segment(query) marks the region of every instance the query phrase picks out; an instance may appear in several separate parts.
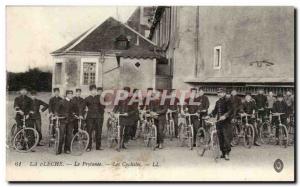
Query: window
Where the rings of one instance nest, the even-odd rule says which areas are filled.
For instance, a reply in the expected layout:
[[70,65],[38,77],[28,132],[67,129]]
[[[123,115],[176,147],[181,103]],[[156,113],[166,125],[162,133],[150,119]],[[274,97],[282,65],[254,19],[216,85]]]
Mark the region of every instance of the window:
[[84,62],[83,65],[83,83],[84,85],[88,85],[95,84],[96,76],[96,63],[92,62]]
[[62,63],[60,62],[58,63],[56,63],[55,66],[55,84],[61,84],[62,82]]
[[221,67],[221,53],[222,55],[221,50],[221,46],[217,46],[215,47],[214,48],[214,69],[220,69]]

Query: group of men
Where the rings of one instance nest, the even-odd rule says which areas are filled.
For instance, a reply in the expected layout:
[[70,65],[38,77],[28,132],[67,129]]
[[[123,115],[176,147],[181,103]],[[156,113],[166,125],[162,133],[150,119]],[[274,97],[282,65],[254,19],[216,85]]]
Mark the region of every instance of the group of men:
[[[238,95],[236,89],[227,90],[221,87],[217,91],[219,99],[217,100],[213,109],[210,114],[208,111],[210,104],[208,97],[204,93],[204,88],[192,88],[189,95],[182,104],[177,95],[177,90],[173,89],[169,91],[167,99],[163,98],[163,90],[158,89],[154,91],[153,88],[148,88],[146,95],[151,96],[155,94],[156,97],[144,98],[141,100],[137,99],[132,102],[132,99],[139,96],[141,90],[135,89],[131,92],[129,86],[122,89],[127,97],[120,100],[113,106],[113,111],[127,115],[120,117],[120,123],[122,135],[122,148],[126,149],[126,143],[131,139],[135,138],[137,123],[140,118],[139,114],[141,110],[151,111],[154,115],[154,122],[157,127],[157,147],[162,150],[164,141],[164,130],[166,123],[166,113],[172,115],[175,123],[175,135],[178,136],[178,114],[181,112],[187,112],[191,114],[198,114],[198,116],[191,116],[191,121],[195,132],[203,125],[202,118],[207,115],[218,119],[217,130],[220,143],[220,148],[222,152],[222,157],[229,161],[229,154],[231,150],[232,132],[232,121],[235,120],[239,113],[246,113],[252,116],[252,120],[257,116],[264,120],[270,111],[277,113],[284,113],[281,119],[284,125],[289,115],[293,113],[294,103],[294,98],[289,90],[284,97],[281,93],[277,93],[277,100],[271,92],[265,97],[263,89],[259,89],[258,94],[253,97],[247,92],[244,100]],[[42,106],[41,111],[49,110],[49,115],[62,117],[59,128],[61,133],[58,155],[64,151],[66,154],[70,154],[70,146],[72,137],[78,130],[78,119],[85,119],[86,123],[86,130],[90,136],[87,151],[91,151],[92,147],[93,137],[95,137],[96,143],[96,150],[102,150],[101,141],[102,129],[105,109],[106,105],[101,102],[103,88],[90,85],[90,95],[85,98],[81,98],[81,89],[75,89],[75,97],[72,90],[66,90],[66,94],[64,98],[60,97],[60,91],[58,87],[53,89],[54,95],[50,100],[48,104],[36,98],[36,92],[31,92],[32,97],[27,96],[27,89],[23,87],[20,91],[21,95],[15,98],[14,107],[17,112],[16,119],[19,128],[22,124],[22,115],[30,115],[32,123],[28,124],[36,128],[40,135],[39,145],[41,146],[40,140],[42,140],[40,107]],[[254,145],[259,145],[256,137]],[[196,132],[194,134],[194,141],[196,138]],[[279,121],[274,120],[274,124]],[[92,135],[95,130],[95,136]]]

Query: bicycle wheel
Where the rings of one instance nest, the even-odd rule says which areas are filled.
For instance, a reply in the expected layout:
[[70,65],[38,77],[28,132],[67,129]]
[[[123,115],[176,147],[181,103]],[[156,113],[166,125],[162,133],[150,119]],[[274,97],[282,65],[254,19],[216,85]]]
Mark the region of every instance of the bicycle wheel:
[[141,125],[140,120],[138,120],[137,125],[135,136],[135,139],[139,138],[141,134],[142,130],[142,129]]
[[89,140],[89,136],[87,132],[83,130],[79,130],[73,137],[71,143],[71,148],[70,146],[71,153],[72,155],[79,156],[83,154],[86,150],[88,146]]
[[115,149],[119,152],[121,148],[122,143],[121,145],[122,142],[120,141],[122,141],[121,136],[121,130],[119,124],[117,127],[117,138],[116,136],[117,142],[117,149]]
[[107,128],[107,146],[110,148],[114,147],[113,146],[114,141],[115,139],[113,131],[114,130],[112,125],[109,125]]
[[247,148],[251,148],[254,142],[254,132],[255,134],[254,130],[254,126],[253,128],[252,124],[248,124],[250,125],[246,126],[245,131],[245,137],[244,146]]
[[190,125],[188,127],[188,146],[190,150],[194,150],[193,149],[194,140],[193,142],[194,137],[193,139],[194,135],[193,127],[194,126]]
[[233,146],[237,146],[239,143],[239,130],[237,125],[234,125],[233,130],[233,138],[231,143]]
[[167,122],[166,127],[164,130],[164,133],[165,137],[170,137],[171,139],[170,132],[170,122]]
[[288,143],[288,133],[287,129],[285,125],[280,125],[279,128],[279,138],[278,136],[279,140],[279,145],[285,148],[287,147]]
[[38,143],[39,138],[39,134],[38,133],[35,129],[31,128],[24,128],[17,132],[15,136],[14,135],[13,146],[14,147],[16,151],[24,153],[28,152],[35,148]]
[[153,151],[156,149],[157,145],[157,129],[155,125],[152,125],[151,128],[150,140],[151,148]]
[[277,143],[276,132],[276,126],[274,125],[270,125],[269,128],[268,143],[272,145],[275,145]]
[[201,147],[202,149],[204,145],[205,146],[206,141],[207,137],[207,133],[206,133],[204,128],[202,127],[200,127],[197,132],[196,137],[196,147]]
[[214,160],[217,162],[217,160],[220,156],[220,148],[218,136],[216,131],[214,132],[212,132],[211,137],[211,147]]
[[60,139],[60,132],[59,128],[55,128],[54,144],[54,150],[55,154],[58,154],[59,152],[59,145],[60,141],[59,143]]
[[17,127],[16,123],[14,124],[13,125],[11,129],[10,136],[10,140],[12,147],[13,145],[14,138],[17,132]]
[[178,133],[179,131],[178,142],[179,146],[183,147],[186,140],[186,131],[185,124],[181,123],[180,125],[179,123],[179,129]]
[[173,120],[171,120],[170,123],[170,138],[171,142],[174,136],[175,138],[175,124]]

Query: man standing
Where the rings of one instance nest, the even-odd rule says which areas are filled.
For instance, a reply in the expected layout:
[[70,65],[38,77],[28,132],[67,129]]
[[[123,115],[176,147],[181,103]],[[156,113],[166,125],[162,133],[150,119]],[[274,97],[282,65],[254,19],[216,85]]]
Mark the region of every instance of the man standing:
[[263,123],[265,120],[265,109],[267,105],[267,98],[264,94],[264,91],[261,87],[258,91],[258,93],[254,98],[254,99],[256,103],[256,107],[258,111],[257,110],[258,114],[258,117],[262,119]]
[[161,89],[157,89],[156,92],[158,100],[157,98],[154,102],[154,105],[152,109],[152,110],[156,115],[157,113],[157,118],[154,119],[154,122],[157,128],[157,146],[159,149],[163,149],[164,137],[164,127],[166,123],[166,113],[168,109],[168,105],[164,103],[161,103],[162,97],[162,91]]
[[246,94],[244,103],[242,105],[241,112],[252,116],[249,118],[248,119],[248,123],[252,124],[254,127],[255,132],[254,139],[254,144],[255,146],[259,146],[261,145],[257,142],[258,138],[258,127],[256,127],[254,123],[255,121],[255,114],[257,110],[257,106],[251,96],[251,93],[247,92]]
[[[82,109],[86,108],[87,108],[86,122],[87,124],[87,131],[90,137],[88,147],[86,152],[90,152],[92,148],[92,141],[93,143],[92,136],[93,132],[95,129],[96,146],[96,150],[103,150],[101,147],[101,142],[102,130],[105,106],[101,104],[100,99],[101,93],[97,92],[97,90],[96,85],[91,85],[90,87],[90,91],[91,95],[86,98],[85,97],[84,103]],[[81,110],[80,114],[82,118],[83,111],[84,110]]]
[[130,108],[129,104],[130,100],[129,94],[130,92],[130,88],[128,87],[124,87],[123,89],[124,93],[127,97],[124,99],[120,99],[115,107],[114,106],[113,112],[118,113],[125,115],[126,116],[120,116],[119,118],[121,137],[121,141],[122,143],[121,148],[126,149],[125,143],[127,143],[129,139],[130,128],[131,126],[131,121],[129,117],[130,116],[132,116],[133,112]]
[[175,131],[175,137],[178,137],[178,113],[180,112],[180,108],[179,103],[180,105],[180,101],[177,97],[177,94],[176,89],[171,89],[171,93],[170,94],[171,96],[172,97],[166,100],[166,104],[168,105],[168,112],[171,112],[173,121],[174,121]]
[[54,95],[52,98],[50,98],[49,102],[49,106],[48,111],[49,109],[49,114],[51,115],[55,113],[56,105],[63,99],[60,96],[60,92],[59,88],[55,88],[53,89]]
[[[17,129],[19,130],[23,125],[23,120],[22,122],[23,117],[34,113],[33,110],[33,102],[31,98],[27,96],[27,89],[26,87],[22,87],[20,90],[20,96],[16,97],[14,101],[14,108],[16,112],[16,116],[15,118],[17,125]],[[28,127],[33,127],[33,124],[28,121],[26,125],[30,126]]]
[[[41,143],[42,137],[42,133],[41,126],[42,126],[40,110],[43,112],[47,110],[48,108],[48,104],[39,99],[36,98],[37,93],[36,91],[32,91],[31,94],[32,95],[33,109],[32,119],[33,123],[34,124],[37,131],[38,131],[39,135],[38,145],[36,146],[44,146]],[[42,109],[40,108],[42,105]]]
[[207,116],[208,112],[209,106],[210,105],[208,97],[204,94],[204,91],[202,87],[200,87],[199,90],[199,94],[200,110],[199,108],[200,112],[200,126],[204,125],[202,123],[202,117]]
[[292,91],[287,91],[285,96],[284,99],[284,100],[288,107],[288,114],[286,115],[290,115],[294,113],[294,97],[291,92]]
[[[133,110],[132,121],[132,126],[130,135],[131,139],[134,139],[136,134],[138,119],[139,121],[139,104],[141,103],[137,102],[133,102],[131,106],[132,110]],[[133,92],[132,98],[133,97],[135,99],[139,99],[139,95],[140,91],[138,89],[134,89]]]
[[216,124],[217,132],[220,144],[220,149],[222,153],[222,154],[221,158],[225,158],[225,160],[229,160],[229,154],[231,150],[232,132],[232,125],[230,122],[230,117],[232,114],[232,109],[228,103],[225,98],[225,91],[223,88],[219,88],[217,91],[219,99],[217,100],[214,108],[210,115],[212,117],[217,117],[218,123]]
[[237,92],[234,88],[231,92],[231,101],[232,105],[233,113],[232,117],[235,119],[236,118],[238,113],[240,110],[242,105],[242,101],[240,97],[237,94]]
[[[190,114],[199,114],[200,112],[199,105],[200,99],[197,95],[197,89],[195,88],[191,88],[191,92],[190,96],[186,99],[185,100],[185,111],[186,111]],[[198,129],[200,126],[200,121],[198,116],[191,116],[191,122],[193,126],[194,132],[194,143],[193,145],[195,148],[196,144],[196,136]]]
[[76,107],[72,101],[71,103],[71,100],[73,96],[73,91],[71,90],[67,90],[65,99],[60,100],[59,102],[56,106],[55,112],[56,116],[61,117],[60,122],[59,131],[60,129],[59,143],[57,155],[62,153],[63,143],[64,145],[64,151],[66,154],[70,154],[70,150],[71,142],[73,134],[74,126],[74,119],[75,119],[74,115]]
[[[74,112],[76,116],[79,116],[81,111],[84,111],[83,107],[84,103],[84,99],[81,96],[81,90],[82,89],[78,88],[75,90],[75,94],[76,94],[71,101],[73,102],[76,107],[75,108]],[[74,130],[73,134],[76,134],[78,131],[78,121],[80,120],[76,119],[74,121]]]
[[270,91],[267,97],[267,104],[266,113],[268,117],[270,114],[271,109],[272,111],[273,105],[276,101],[276,97],[275,99],[274,95],[272,91]]
[[[287,117],[289,110],[288,106],[284,100],[283,95],[282,93],[278,93],[277,96],[277,100],[274,104],[272,110],[273,113],[282,113],[284,114],[280,116],[281,122],[282,124],[287,125]],[[277,144],[279,144],[278,136],[279,134],[279,121],[278,117],[273,117],[273,122],[276,126],[276,132]]]

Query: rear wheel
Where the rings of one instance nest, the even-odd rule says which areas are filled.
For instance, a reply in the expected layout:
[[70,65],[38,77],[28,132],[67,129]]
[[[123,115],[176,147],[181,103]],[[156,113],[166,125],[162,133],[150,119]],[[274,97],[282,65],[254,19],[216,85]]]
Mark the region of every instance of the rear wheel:
[[198,130],[197,134],[196,135],[196,147],[200,147],[202,148],[206,145],[207,133],[206,133],[204,128],[202,127],[201,126]]
[[108,125],[107,132],[107,145],[110,149],[111,147],[112,149],[113,145],[115,139],[113,131],[113,128],[111,124],[109,127]]
[[151,129],[150,133],[151,131],[150,136],[150,142],[152,150],[155,150],[157,146],[157,129],[155,125],[153,125],[152,124]]
[[71,143],[71,151],[72,155],[79,156],[83,154],[86,150],[88,146],[89,138],[89,136],[87,132],[82,130],[79,130],[73,137]]
[[59,128],[55,128],[54,143],[54,147],[53,147],[55,155],[56,154],[60,153],[59,152],[59,146],[60,132]]
[[117,151],[120,151],[122,145],[121,130],[119,124],[117,127],[117,138],[116,136],[117,142]]
[[248,124],[245,128],[245,137],[244,146],[247,148],[251,148],[254,142],[254,134],[255,134],[253,125],[252,124]]
[[26,128],[22,129],[15,134],[13,142],[13,147],[14,147],[16,151],[25,153],[30,151],[34,149],[38,143],[39,138],[39,134],[38,133],[35,129],[31,128]]

